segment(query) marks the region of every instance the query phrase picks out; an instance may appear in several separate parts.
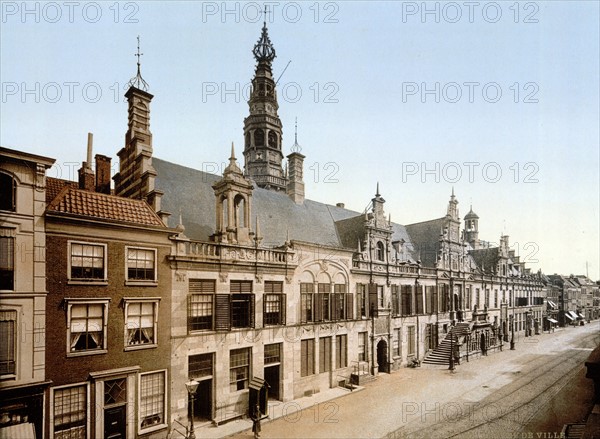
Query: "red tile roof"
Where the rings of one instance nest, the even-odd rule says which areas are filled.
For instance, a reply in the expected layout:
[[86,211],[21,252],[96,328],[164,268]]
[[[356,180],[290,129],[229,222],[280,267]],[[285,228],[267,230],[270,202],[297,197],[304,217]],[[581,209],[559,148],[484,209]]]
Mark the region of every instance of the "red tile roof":
[[47,208],[48,213],[63,213],[99,219],[123,222],[149,226],[165,226],[159,217],[145,201],[132,199],[77,189],[66,183]]
[[46,180],[46,202],[47,204],[51,203],[65,186],[74,188],[78,188],[78,183],[73,181],[48,177]]

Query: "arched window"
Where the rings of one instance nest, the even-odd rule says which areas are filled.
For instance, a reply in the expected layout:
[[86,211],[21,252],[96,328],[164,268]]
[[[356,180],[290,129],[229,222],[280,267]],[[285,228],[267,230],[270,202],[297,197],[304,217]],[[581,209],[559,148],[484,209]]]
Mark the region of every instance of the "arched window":
[[245,199],[242,195],[237,195],[234,200],[235,218],[235,226],[239,228],[246,227],[245,204]]
[[274,131],[270,131],[268,134],[268,146],[272,148],[277,148],[277,135]]
[[226,197],[223,197],[221,201],[222,205],[222,220],[221,218],[223,230],[221,231],[225,231],[229,226],[228,221],[228,201]]
[[0,210],[16,211],[16,181],[13,177],[9,175],[4,173],[0,173],[0,186],[2,189],[0,192]]
[[245,147],[248,148],[250,147],[250,142],[251,140],[250,133],[247,133],[245,137]]
[[265,138],[264,131],[261,129],[256,129],[254,133],[254,145],[257,146],[264,146],[265,144]]
[[384,254],[385,256],[385,251],[383,243],[380,241],[378,241],[376,247],[376,259],[380,261],[384,261],[385,259]]

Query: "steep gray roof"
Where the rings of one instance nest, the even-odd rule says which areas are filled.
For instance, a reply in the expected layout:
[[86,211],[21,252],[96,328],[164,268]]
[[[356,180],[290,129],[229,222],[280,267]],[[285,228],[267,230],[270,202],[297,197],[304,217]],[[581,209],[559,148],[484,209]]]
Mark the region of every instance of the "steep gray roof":
[[414,251],[421,261],[424,266],[431,267],[435,267],[436,262],[439,249],[439,241],[442,230],[446,222],[446,217],[438,218],[438,219],[407,225],[406,230],[414,247]]
[[[284,193],[267,190],[255,186],[252,195],[252,228],[255,229],[256,215],[259,219],[261,234],[264,238],[263,245],[270,246],[282,245],[286,241],[288,230],[290,239],[344,248],[356,249],[357,241],[340,237],[336,222],[356,217],[365,218],[363,214],[343,208],[306,199],[303,204],[296,204]],[[214,193],[212,185],[222,177],[159,159],[153,158],[153,165],[158,174],[155,183],[156,189],[164,192],[161,209],[173,213],[168,222],[169,227],[177,227],[180,212],[187,237],[198,240],[207,240],[215,231],[216,218]],[[410,239],[403,225],[393,224],[393,240],[404,240],[410,248]]]

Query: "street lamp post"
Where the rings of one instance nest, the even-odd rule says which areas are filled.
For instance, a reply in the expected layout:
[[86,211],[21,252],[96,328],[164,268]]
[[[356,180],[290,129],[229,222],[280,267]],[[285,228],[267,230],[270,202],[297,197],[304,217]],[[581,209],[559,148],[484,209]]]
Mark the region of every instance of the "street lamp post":
[[514,307],[513,309],[513,314],[511,322],[511,335],[510,346],[510,350],[515,350],[514,333],[514,327],[515,323],[514,318]]
[[185,384],[186,388],[191,399],[190,421],[191,423],[189,431],[186,439],[196,439],[194,428],[194,404],[195,396],[199,383],[199,382],[195,380],[191,380]]

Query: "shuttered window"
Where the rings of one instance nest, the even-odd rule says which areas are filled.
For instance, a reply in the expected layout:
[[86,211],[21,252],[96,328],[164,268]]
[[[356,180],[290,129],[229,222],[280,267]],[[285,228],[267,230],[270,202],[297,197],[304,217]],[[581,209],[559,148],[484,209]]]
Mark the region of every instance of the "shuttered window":
[[190,279],[189,286],[188,321],[188,331],[209,330],[214,330],[214,324],[215,286],[215,280],[197,279]]
[[315,374],[314,366],[314,339],[308,339],[306,340],[301,340],[301,376],[303,377]]

